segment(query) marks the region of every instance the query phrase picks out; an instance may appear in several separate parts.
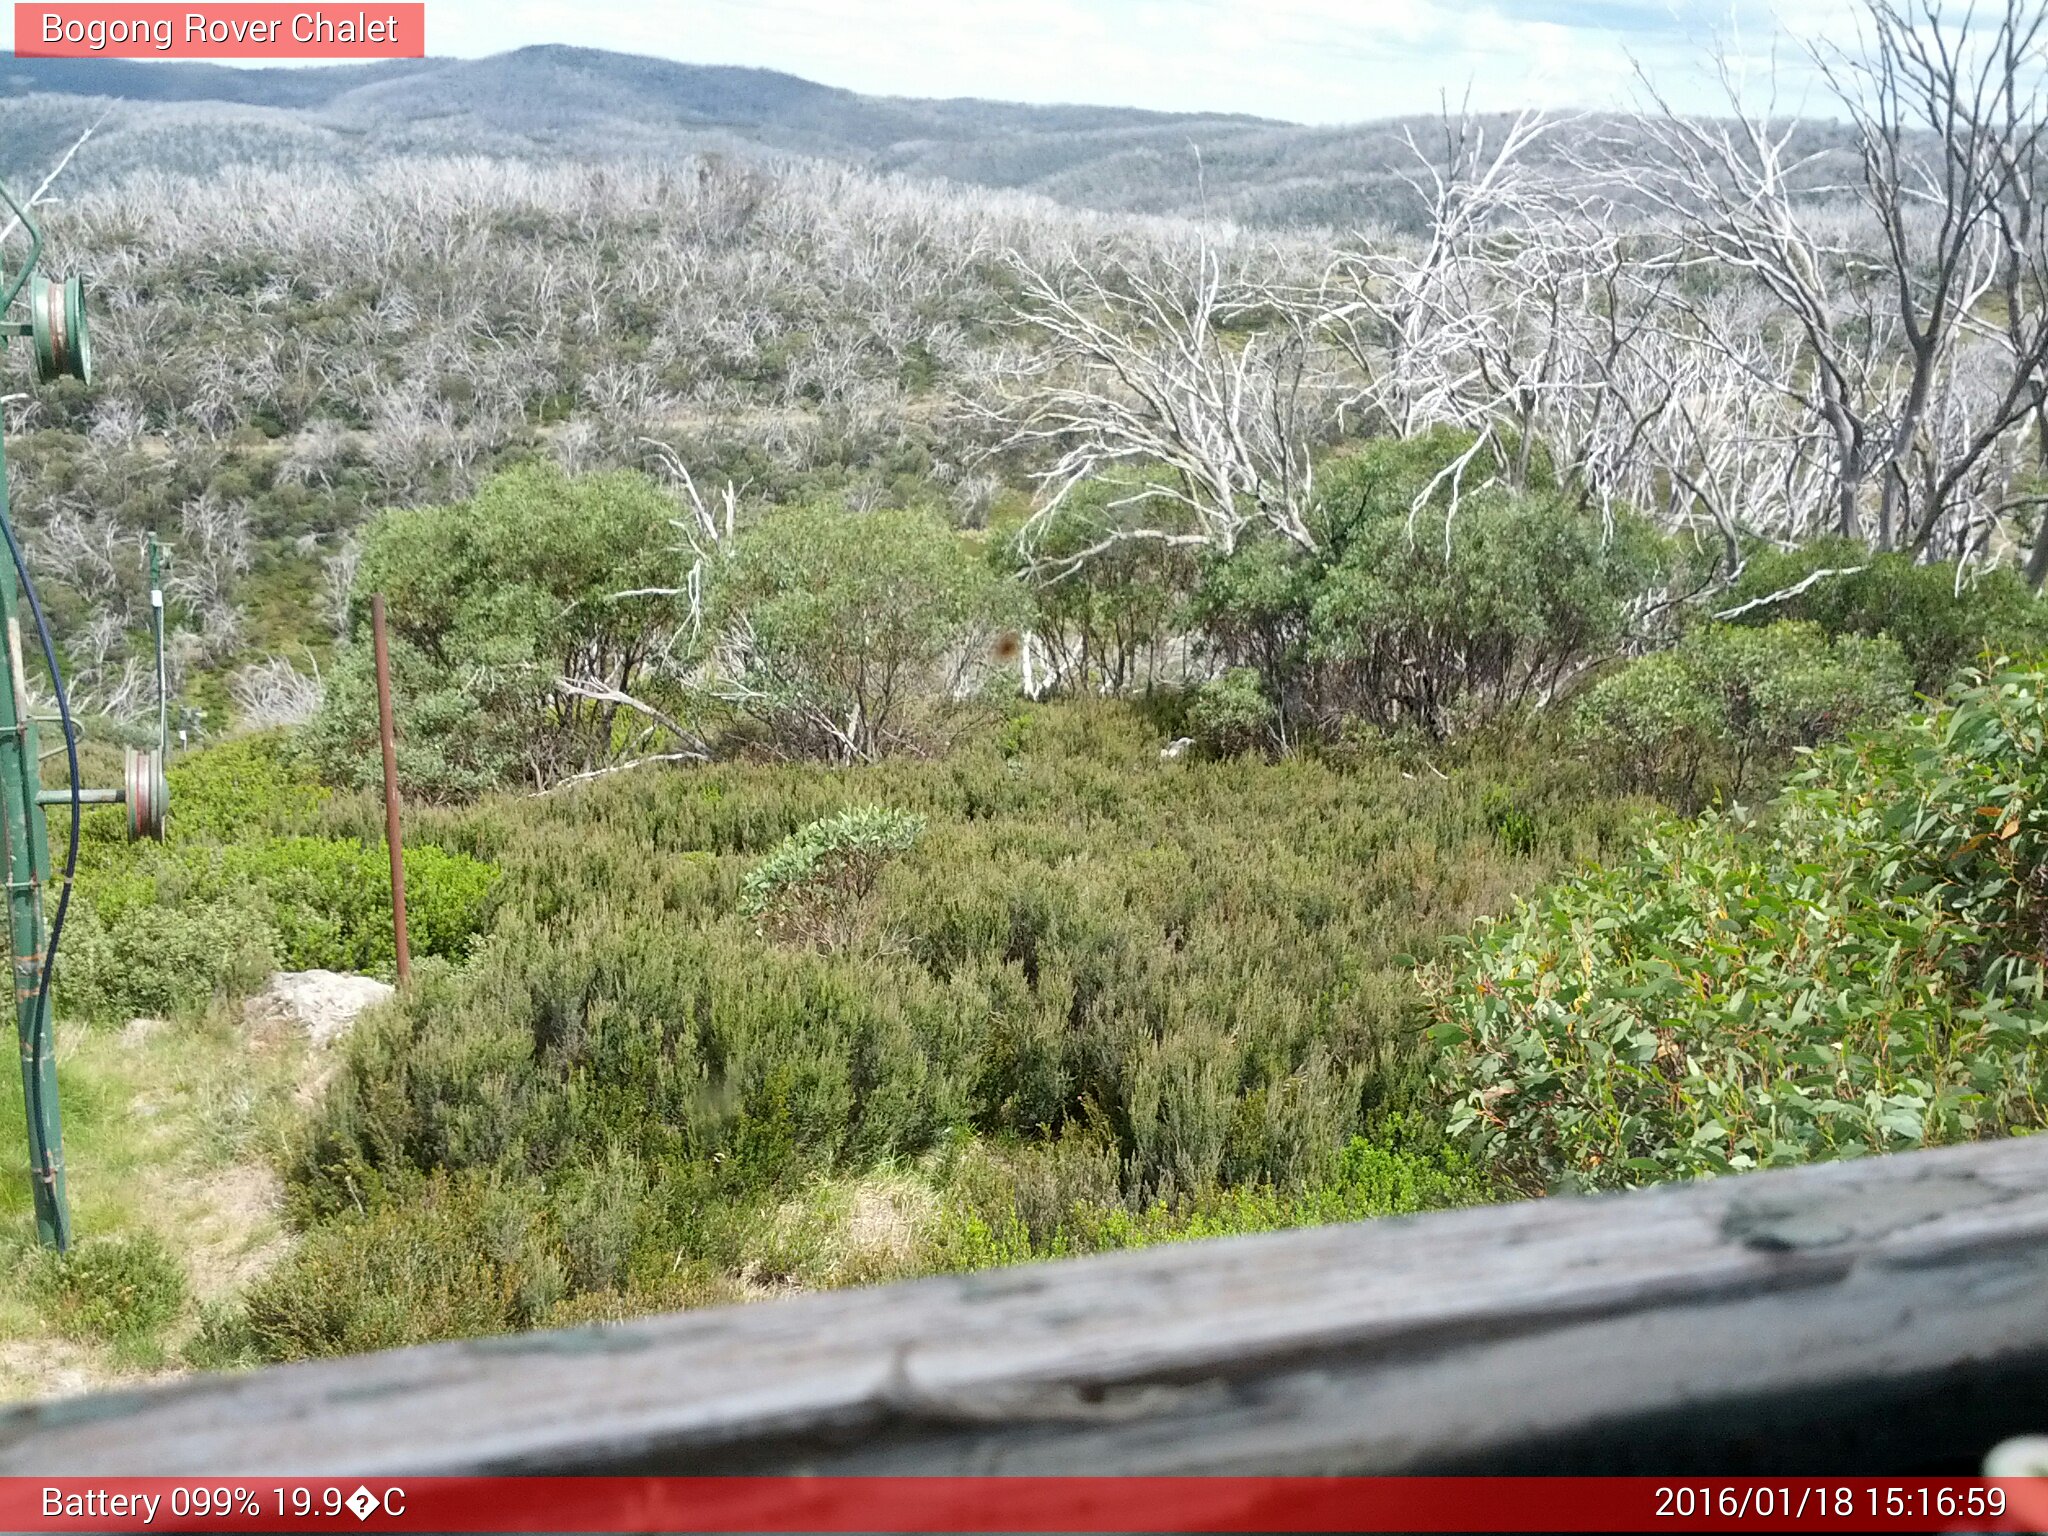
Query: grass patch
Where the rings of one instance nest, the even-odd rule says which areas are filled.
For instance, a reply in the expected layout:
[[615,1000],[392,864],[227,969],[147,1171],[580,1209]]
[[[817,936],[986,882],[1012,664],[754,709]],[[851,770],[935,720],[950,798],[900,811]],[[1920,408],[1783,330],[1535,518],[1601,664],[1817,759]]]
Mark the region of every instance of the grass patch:
[[[230,1012],[219,1010],[136,1031],[67,1025],[59,1031],[58,1063],[69,1190],[77,1239],[69,1256],[37,1250],[28,1183],[18,1175],[0,1183],[0,1396],[45,1396],[178,1368],[207,1308],[234,1294],[282,1253],[287,1240],[278,1167],[302,1110],[293,1097],[306,1069],[304,1044],[281,1037],[253,1042]],[[24,1117],[19,1077],[0,1080],[0,1132],[19,1147]]]

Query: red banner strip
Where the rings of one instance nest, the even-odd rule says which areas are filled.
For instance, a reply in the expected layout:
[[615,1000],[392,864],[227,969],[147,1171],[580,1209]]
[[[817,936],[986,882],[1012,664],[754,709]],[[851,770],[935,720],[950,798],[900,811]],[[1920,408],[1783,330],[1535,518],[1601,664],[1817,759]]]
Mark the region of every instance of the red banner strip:
[[123,1478],[0,1479],[0,1528],[10,1531],[340,1531],[640,1533],[645,1532],[1201,1532],[1922,1531],[2048,1530],[2048,1479],[1800,1478],[1412,1478],[1080,1477],[366,1478],[284,1479],[258,1476],[233,1479]]
[[80,3],[14,4],[15,56],[20,57],[245,58],[270,59],[423,57],[425,53],[425,4],[368,0],[367,4],[299,5],[270,3],[130,4]]

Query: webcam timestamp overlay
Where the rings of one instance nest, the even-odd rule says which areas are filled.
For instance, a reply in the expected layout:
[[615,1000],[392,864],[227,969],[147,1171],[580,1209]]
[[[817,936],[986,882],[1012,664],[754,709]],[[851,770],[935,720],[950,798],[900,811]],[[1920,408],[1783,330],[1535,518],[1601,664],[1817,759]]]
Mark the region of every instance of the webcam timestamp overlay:
[[0,1478],[0,1527],[8,1530],[181,1531],[928,1532],[1651,1531],[1852,1531],[2039,1530],[2048,1525],[2048,1478],[1156,1477],[734,1477],[330,1478],[326,1479]]

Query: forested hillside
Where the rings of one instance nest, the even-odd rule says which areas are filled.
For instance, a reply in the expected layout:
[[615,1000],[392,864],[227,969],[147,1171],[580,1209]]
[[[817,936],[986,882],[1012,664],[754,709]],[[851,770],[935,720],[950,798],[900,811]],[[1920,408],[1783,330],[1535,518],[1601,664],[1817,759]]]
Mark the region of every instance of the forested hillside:
[[[138,850],[90,818],[57,982],[82,1248],[68,1261],[10,1247],[6,1339],[65,1338],[81,1377],[328,1353],[1171,1239],[1853,1156],[2040,1128],[2048,440],[2048,162],[2033,70],[2048,23],[2019,7],[1963,25],[1943,54],[1876,0],[1877,53],[1829,129],[1771,116],[1444,120],[1381,162],[1300,129],[1213,119],[1212,198],[1085,189],[1190,126],[1130,114],[871,101],[781,78],[556,52],[324,76],[109,75],[125,102],[81,145],[45,214],[57,265],[86,272],[97,299],[98,380],[6,396],[10,487],[93,753],[153,711],[140,539],[168,542],[175,763],[169,840]],[[242,1012],[273,970],[392,974],[368,633],[371,595],[389,603],[417,976],[330,1046]],[[549,122],[533,75],[609,79],[649,138],[617,146],[595,105]],[[102,107],[35,93],[0,108],[53,126],[52,163]],[[1326,212],[1258,207],[1298,173],[1328,192]],[[1408,202],[1399,220],[1356,202],[1382,169]],[[698,131],[744,136],[747,153],[677,152]]]

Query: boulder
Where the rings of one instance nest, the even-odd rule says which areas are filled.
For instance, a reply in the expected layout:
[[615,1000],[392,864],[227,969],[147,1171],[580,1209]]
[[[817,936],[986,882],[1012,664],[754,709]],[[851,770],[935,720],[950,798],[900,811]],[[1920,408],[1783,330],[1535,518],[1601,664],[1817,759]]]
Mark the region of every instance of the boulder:
[[390,984],[365,976],[316,969],[306,971],[273,973],[263,991],[245,1004],[245,1016],[250,1023],[284,1023],[303,1028],[314,1045],[324,1047],[348,1032],[362,1012],[391,998],[396,991]]

